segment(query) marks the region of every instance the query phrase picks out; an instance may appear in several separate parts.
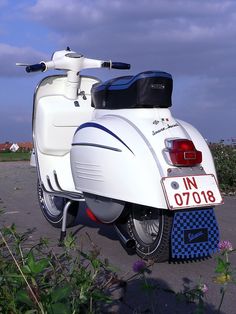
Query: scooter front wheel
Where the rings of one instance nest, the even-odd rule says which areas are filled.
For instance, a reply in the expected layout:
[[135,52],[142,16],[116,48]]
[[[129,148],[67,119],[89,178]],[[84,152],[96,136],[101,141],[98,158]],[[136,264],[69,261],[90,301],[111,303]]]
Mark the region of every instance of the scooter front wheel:
[[[44,191],[41,186],[39,181],[37,185],[38,189],[38,198],[40,207],[43,214],[47,221],[56,228],[62,228],[63,209],[68,199],[61,197],[55,196]],[[76,218],[78,210],[79,203],[77,202],[72,202],[68,211],[67,216],[67,220],[66,227],[70,227],[75,225]]]
[[158,262],[163,262],[169,260],[170,252],[170,241],[172,224],[173,218],[173,214],[165,210],[153,208],[145,206],[133,204],[131,208],[127,224],[129,233],[131,237],[135,240],[136,244],[136,251],[139,256],[145,259],[152,259]]

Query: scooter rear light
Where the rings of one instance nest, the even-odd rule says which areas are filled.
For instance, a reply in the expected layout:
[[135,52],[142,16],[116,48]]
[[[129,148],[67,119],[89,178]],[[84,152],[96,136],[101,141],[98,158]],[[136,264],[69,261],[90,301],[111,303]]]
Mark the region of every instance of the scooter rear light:
[[193,166],[201,163],[202,161],[202,152],[197,150],[194,145],[192,141],[187,139],[176,139],[174,140],[170,140],[166,141],[166,145],[170,158],[172,164],[176,166]]

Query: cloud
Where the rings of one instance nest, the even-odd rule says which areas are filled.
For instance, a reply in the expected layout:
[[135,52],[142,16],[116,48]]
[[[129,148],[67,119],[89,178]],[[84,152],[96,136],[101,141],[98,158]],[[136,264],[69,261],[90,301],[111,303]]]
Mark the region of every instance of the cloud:
[[217,77],[190,77],[192,78],[186,76],[185,78],[177,77],[175,80],[173,96],[173,101],[174,105],[173,109],[186,118],[190,116],[193,117],[199,117],[200,120],[203,115],[208,115],[221,110],[223,116],[227,110],[227,112],[234,112],[236,108],[235,103],[235,96],[233,92],[234,88],[234,81],[230,78],[221,79]]
[[234,88],[234,82],[231,78],[205,77],[191,77],[187,76],[185,77],[177,77],[174,84],[173,103],[172,113],[175,117],[193,124],[204,136],[210,140],[217,141],[222,138],[229,138],[235,136],[236,130],[234,119],[236,112]]
[[91,1],[71,0],[60,0],[61,5],[59,7],[57,0],[38,0],[35,5],[31,6],[29,9],[30,12],[35,14],[34,19],[43,20],[57,27],[58,27],[59,15],[57,19],[50,19],[59,13],[64,18],[71,21],[70,25],[84,24],[88,25],[92,23],[108,23],[117,21],[121,23],[125,20],[129,23],[135,21],[136,23],[156,19],[160,19],[165,20],[171,18],[194,18],[203,17],[220,16],[231,9],[234,1],[228,1],[226,0],[223,2],[219,0],[210,1],[192,0],[185,1],[175,0],[173,5],[173,0],[136,0],[132,1],[118,0],[95,0]]
[[[167,71],[173,74],[174,80],[174,104],[173,109],[177,116],[191,122],[201,129],[206,130],[213,136],[218,132],[235,135],[236,130],[232,123],[228,123],[224,129],[215,131],[214,126],[209,118],[230,121],[235,113],[234,100],[234,81],[236,70],[235,58],[236,54],[236,0],[135,0],[131,1],[123,0],[60,0],[60,4],[55,0],[36,0],[33,5],[24,0],[20,10],[16,8],[14,18],[20,22],[25,22],[25,30],[29,29],[32,47],[22,48],[24,43],[19,41],[11,41],[12,46],[4,42],[0,43],[1,76],[17,76],[24,75],[24,70],[15,67],[15,62],[25,62],[34,63],[50,57],[39,51],[47,51],[51,55],[51,49],[63,49],[69,46],[74,50],[89,57],[128,62],[132,64],[131,73],[153,69]],[[107,71],[107,76],[127,74]],[[0,7],[6,2],[0,0]]]
[[164,67],[180,74],[196,75],[203,74],[214,75],[218,72],[225,71],[235,74],[236,68],[236,63],[232,62],[236,51],[235,47],[232,43],[236,36],[236,15],[234,14],[236,7],[235,1],[225,0],[211,0],[207,1],[195,0],[182,1],[158,0],[136,0],[132,1],[118,0],[93,0],[88,1],[68,0],[60,0],[60,7],[57,0],[38,0],[35,5],[28,8],[28,12],[34,20],[47,26],[52,33],[51,37],[63,48],[70,45],[75,49],[95,57],[112,58],[122,58],[134,64],[135,69],[139,70],[144,68]]
[[37,51],[34,49],[30,47],[25,47],[23,48],[10,45],[4,43],[0,43],[0,68],[1,66],[0,76],[18,76],[25,75],[24,70],[23,72],[22,68],[16,66],[17,61],[18,62],[29,63],[29,64],[33,63],[37,63],[44,59],[45,57],[47,60],[48,56],[43,52]]
[[0,8],[6,6],[8,2],[7,0],[0,0]]

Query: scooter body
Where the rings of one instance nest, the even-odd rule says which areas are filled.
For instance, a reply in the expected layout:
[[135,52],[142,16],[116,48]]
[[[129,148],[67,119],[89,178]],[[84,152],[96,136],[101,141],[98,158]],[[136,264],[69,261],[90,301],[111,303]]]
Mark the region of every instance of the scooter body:
[[35,159],[38,175],[38,191],[40,207],[47,220],[55,227],[61,227],[64,235],[66,227],[74,224],[79,202],[85,202],[89,208],[87,212],[91,219],[104,223],[113,224],[125,246],[134,248],[139,256],[162,261],[172,258],[194,258],[207,256],[216,251],[219,238],[219,233],[213,207],[223,202],[218,188],[214,163],[208,145],[198,131],[188,123],[174,118],[171,114],[172,77],[169,73],[153,71],[144,72],[134,76],[123,77],[102,83],[97,78],[80,76],[80,70],[87,68],[112,67],[122,69],[130,68],[126,64],[87,59],[73,52],[59,51],[53,55],[52,60],[28,67],[27,72],[39,70],[44,71],[51,69],[66,70],[66,75],[57,75],[46,77],[37,87],[34,98],[33,121],[33,135]]
[[[87,123],[78,129],[74,137],[73,144],[71,151],[72,169],[76,189],[92,194],[137,204],[166,209],[168,209],[168,206],[162,185],[162,178],[170,176],[189,176],[202,175],[208,173],[216,175],[212,158],[208,147],[205,141],[197,131],[190,125],[182,121],[174,119],[171,115],[169,109],[126,109],[113,112],[98,110],[94,112],[91,122]],[[197,149],[201,150],[204,156],[204,161],[201,166],[193,167],[173,167],[167,161],[165,139],[184,138],[190,139],[194,142]],[[95,214],[103,221],[107,222],[106,213],[102,216],[97,210]],[[114,221],[120,214],[118,211],[112,218],[110,222]]]

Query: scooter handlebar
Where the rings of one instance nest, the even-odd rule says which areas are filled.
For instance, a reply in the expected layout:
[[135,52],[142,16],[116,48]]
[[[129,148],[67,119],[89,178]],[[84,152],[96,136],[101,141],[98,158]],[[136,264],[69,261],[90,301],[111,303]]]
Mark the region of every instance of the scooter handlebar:
[[[84,58],[84,62],[80,65],[80,63],[76,64],[72,63],[68,63],[69,58],[64,59],[62,58],[57,58],[59,59],[49,61],[47,62],[43,62],[43,61],[37,64],[29,65],[26,66],[26,72],[30,73],[31,72],[43,72],[47,70],[48,69],[61,69],[72,70],[73,72],[73,67],[77,67],[76,72],[83,69],[88,68],[93,68],[100,67],[112,69],[129,70],[131,66],[129,64],[121,62],[103,61],[88,59]],[[80,58],[74,58],[73,61],[78,61],[76,60]]]
[[42,72],[46,70],[46,68],[47,68],[45,63],[43,62],[42,62],[38,64],[28,65],[25,69],[27,73],[33,72],[37,72],[41,71]]
[[117,69],[124,70],[129,70],[131,67],[131,65],[126,63],[118,62],[103,62],[102,65],[102,67]]

